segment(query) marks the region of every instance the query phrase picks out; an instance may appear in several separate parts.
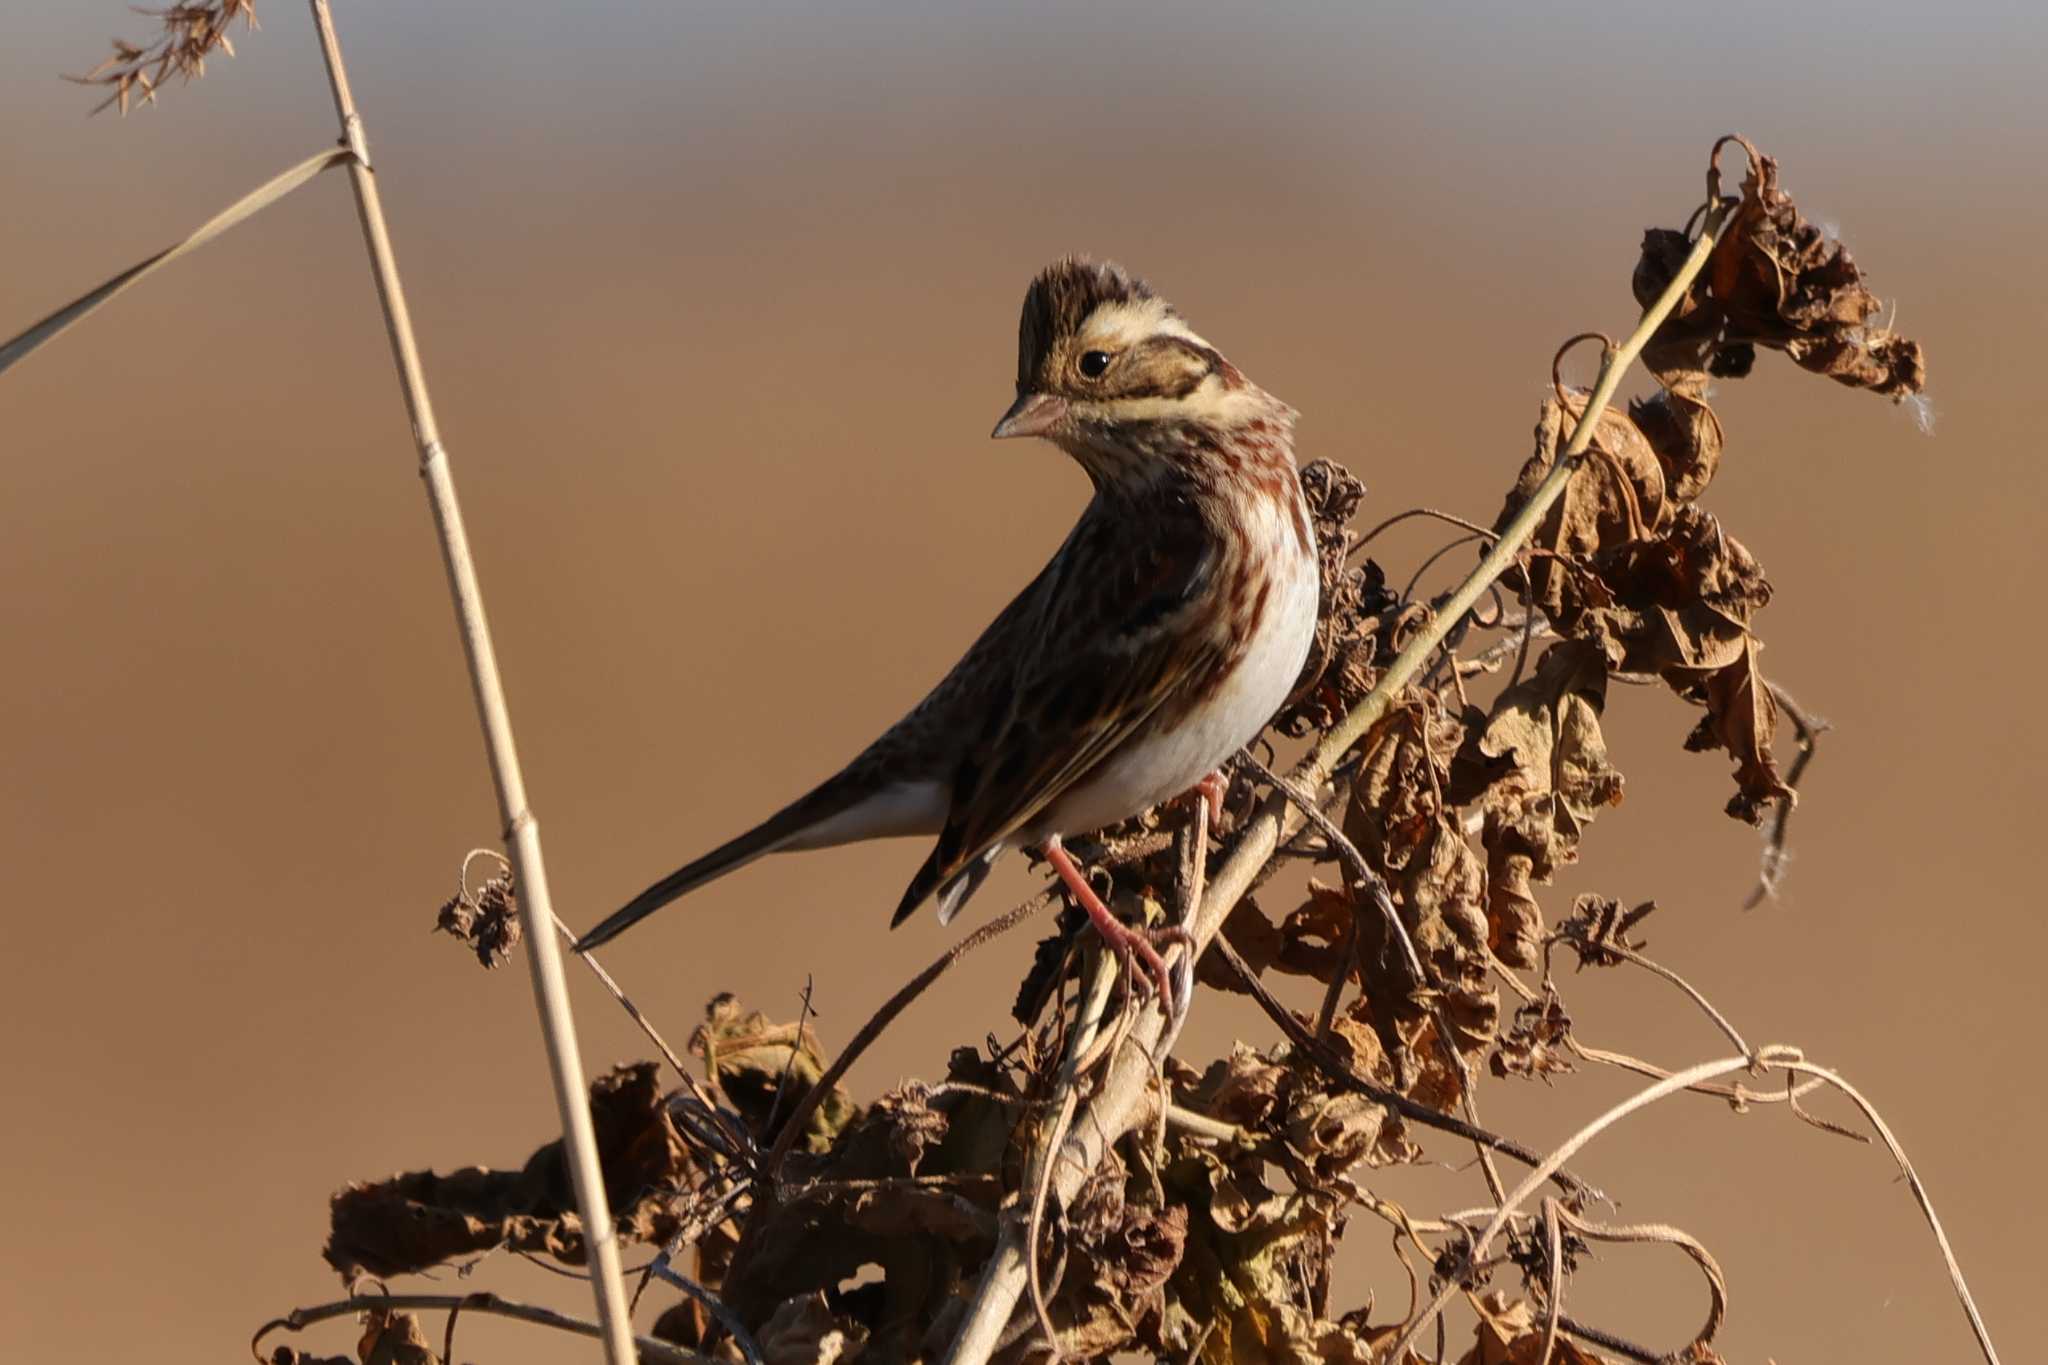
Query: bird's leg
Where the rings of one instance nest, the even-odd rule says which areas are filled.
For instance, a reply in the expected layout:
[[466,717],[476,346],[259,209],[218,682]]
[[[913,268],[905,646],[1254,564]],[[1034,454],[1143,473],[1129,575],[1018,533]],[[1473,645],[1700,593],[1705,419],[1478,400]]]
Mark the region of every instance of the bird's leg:
[[1224,770],[1219,768],[1206,776],[1191,789],[1189,794],[1207,802],[1209,809],[1209,826],[1212,831],[1218,827],[1223,811],[1225,798],[1229,785],[1229,780]]
[[[1155,983],[1163,1008],[1171,1018],[1175,1001],[1167,967],[1155,946],[1151,933],[1126,927],[1109,909],[1091,887],[1086,877],[1055,835],[1044,842],[1042,851],[1068,889],[1080,904],[1109,948],[1128,961],[1135,954]],[[1168,931],[1185,940],[1185,931]]]

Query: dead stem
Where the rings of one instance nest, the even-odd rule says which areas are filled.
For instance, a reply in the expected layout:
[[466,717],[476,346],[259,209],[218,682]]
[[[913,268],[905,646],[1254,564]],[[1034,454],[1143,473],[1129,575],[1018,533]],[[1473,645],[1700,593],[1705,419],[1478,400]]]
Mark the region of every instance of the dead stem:
[[[1539,1186],[1596,1137],[1638,1111],[1679,1092],[1731,1073],[1777,1069],[1820,1078],[1849,1097],[1878,1131],[1906,1179],[1944,1257],[1953,1286],[1988,1365],[1999,1365],[1998,1357],[1933,1205],[1909,1160],[1878,1113],[1861,1094],[1833,1072],[1806,1062],[1797,1049],[1772,1044],[1753,1054],[1701,1063],[1670,1075],[1607,1110],[1559,1145],[1514,1189],[1465,1254],[1468,1266],[1481,1263],[1492,1241]],[[1388,1359],[1400,1359],[1421,1329],[1438,1319],[1449,1298],[1461,1288],[1461,1276],[1448,1276],[1445,1285],[1417,1317],[1410,1321],[1388,1352]]]
[[1051,904],[1057,897],[1049,888],[969,933],[889,998],[854,1036],[802,1098],[783,1127],[764,1164],[771,1179],[778,1177],[787,1154],[816,1108],[858,1058],[921,993],[962,958]]
[[[739,1317],[715,1294],[673,1269],[669,1252],[665,1249],[649,1267],[651,1275],[678,1289],[703,1306],[727,1333],[740,1350],[748,1365],[765,1365],[762,1350]],[[444,1357],[443,1365],[453,1365],[452,1358]]]
[[[251,1353],[261,1365],[272,1365],[260,1349],[264,1338],[276,1331],[298,1332],[324,1321],[372,1311],[411,1310],[436,1310],[484,1312],[601,1340],[605,1333],[598,1324],[549,1309],[506,1299],[494,1293],[482,1291],[465,1295],[423,1294],[393,1294],[359,1295],[342,1300],[297,1309],[260,1327],[251,1339]],[[709,1358],[652,1337],[633,1337],[633,1343],[644,1359],[662,1365],[716,1365]]]
[[[1767,899],[1775,899],[1789,861],[1788,828],[1795,801],[1790,798],[1782,798],[1774,803],[1772,818],[1765,837],[1765,844],[1757,884],[1743,902],[1744,909],[1753,909]],[[1819,736],[1831,728],[1829,722],[1808,712],[1790,693],[1776,682],[1766,679],[1766,686],[1781,710],[1793,723],[1799,751],[1784,776],[1785,786],[1796,792],[1807,768],[1817,753]]]
[[[1068,1047],[1067,1058],[1050,1098],[1057,1108],[1034,1149],[1030,1171],[1025,1178],[1032,1194],[1024,1236],[1024,1252],[1032,1306],[1054,1364],[1062,1357],[1042,1282],[1040,1248],[1044,1212],[1054,1167],[1078,1103],[1080,1079],[1097,1063],[1094,1046],[1121,964],[1116,955],[1100,947],[1094,954],[1081,997],[1076,1001],[1076,1023]],[[1124,1014],[1129,1016],[1134,998],[1127,992]]]
[[[1531,1148],[1429,1107],[1392,1090],[1358,1076],[1325,1045],[1315,1038],[1262,983],[1227,939],[1217,937],[1211,947],[1293,1045],[1301,1049],[1314,1065],[1332,1080],[1416,1122],[1483,1145],[1533,1167],[1542,1161],[1542,1156]],[[1567,1172],[1555,1176],[1560,1188],[1573,1197],[1599,1198],[1598,1191]]]
[[364,123],[356,107],[327,0],[309,0],[328,76],[364,237],[440,543],[449,588],[455,606],[510,861],[516,869],[520,908],[536,1001],[563,1138],[563,1150],[589,1254],[588,1270],[610,1365],[633,1365],[634,1349],[616,1239],[597,1151],[542,851],[538,822],[531,808],[449,458],[441,440],[370,156]]
[[1676,1246],[1698,1265],[1708,1283],[1710,1298],[1709,1312],[1705,1323],[1688,1346],[1671,1353],[1666,1359],[1705,1359],[1705,1349],[1718,1333],[1726,1318],[1727,1290],[1725,1277],[1715,1259],[1696,1238],[1673,1226],[1655,1223],[1615,1226],[1594,1222],[1556,1205],[1556,1200],[1546,1199],[1546,1216],[1564,1224],[1585,1238],[1617,1244],[1652,1243]]

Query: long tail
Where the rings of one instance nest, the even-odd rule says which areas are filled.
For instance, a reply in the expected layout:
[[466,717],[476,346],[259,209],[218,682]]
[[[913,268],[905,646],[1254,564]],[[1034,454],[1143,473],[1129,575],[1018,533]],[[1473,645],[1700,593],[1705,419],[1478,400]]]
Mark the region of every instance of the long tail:
[[575,946],[579,952],[600,946],[672,901],[767,854],[787,849],[817,848],[888,835],[935,831],[944,818],[944,792],[937,782],[915,780],[878,787],[858,759],[855,764],[758,825],[656,882],[580,939]]
[[804,836],[861,800],[857,787],[843,774],[776,811],[747,833],[728,840],[695,861],[678,868],[627,902],[627,906],[575,942],[575,952],[587,952],[617,937],[670,902],[753,862],[758,857],[792,845],[803,845]]
[[806,800],[784,809],[759,825],[707,853],[651,885],[622,908],[577,940],[575,951],[587,951],[607,943],[649,915],[694,890],[788,844],[819,818]]

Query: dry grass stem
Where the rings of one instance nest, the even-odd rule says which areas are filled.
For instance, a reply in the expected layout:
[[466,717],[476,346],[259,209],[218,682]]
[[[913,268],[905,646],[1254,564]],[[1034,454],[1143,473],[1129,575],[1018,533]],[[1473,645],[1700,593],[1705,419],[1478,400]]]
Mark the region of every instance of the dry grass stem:
[[632,1365],[635,1355],[616,1242],[588,1104],[536,819],[529,804],[477,574],[457,496],[451,466],[438,429],[370,157],[364,124],[357,110],[327,0],[309,0],[345,146],[364,235],[436,525],[485,740],[509,858],[516,872],[530,969],[563,1133],[566,1161],[581,1218],[598,1316],[611,1365]]

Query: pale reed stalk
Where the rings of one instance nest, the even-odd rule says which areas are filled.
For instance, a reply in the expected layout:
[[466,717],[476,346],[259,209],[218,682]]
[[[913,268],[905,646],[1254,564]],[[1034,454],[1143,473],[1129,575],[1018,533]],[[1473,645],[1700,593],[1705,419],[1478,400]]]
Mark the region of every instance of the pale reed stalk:
[[346,146],[353,155],[348,168],[436,526],[486,744],[509,857],[514,867],[529,963],[564,1139],[566,1157],[582,1223],[601,1333],[610,1365],[633,1365],[637,1359],[611,1218],[600,1169],[536,821],[528,803],[505,698],[446,450],[441,442],[368,151],[363,122],[355,107],[327,0],[309,0]]

